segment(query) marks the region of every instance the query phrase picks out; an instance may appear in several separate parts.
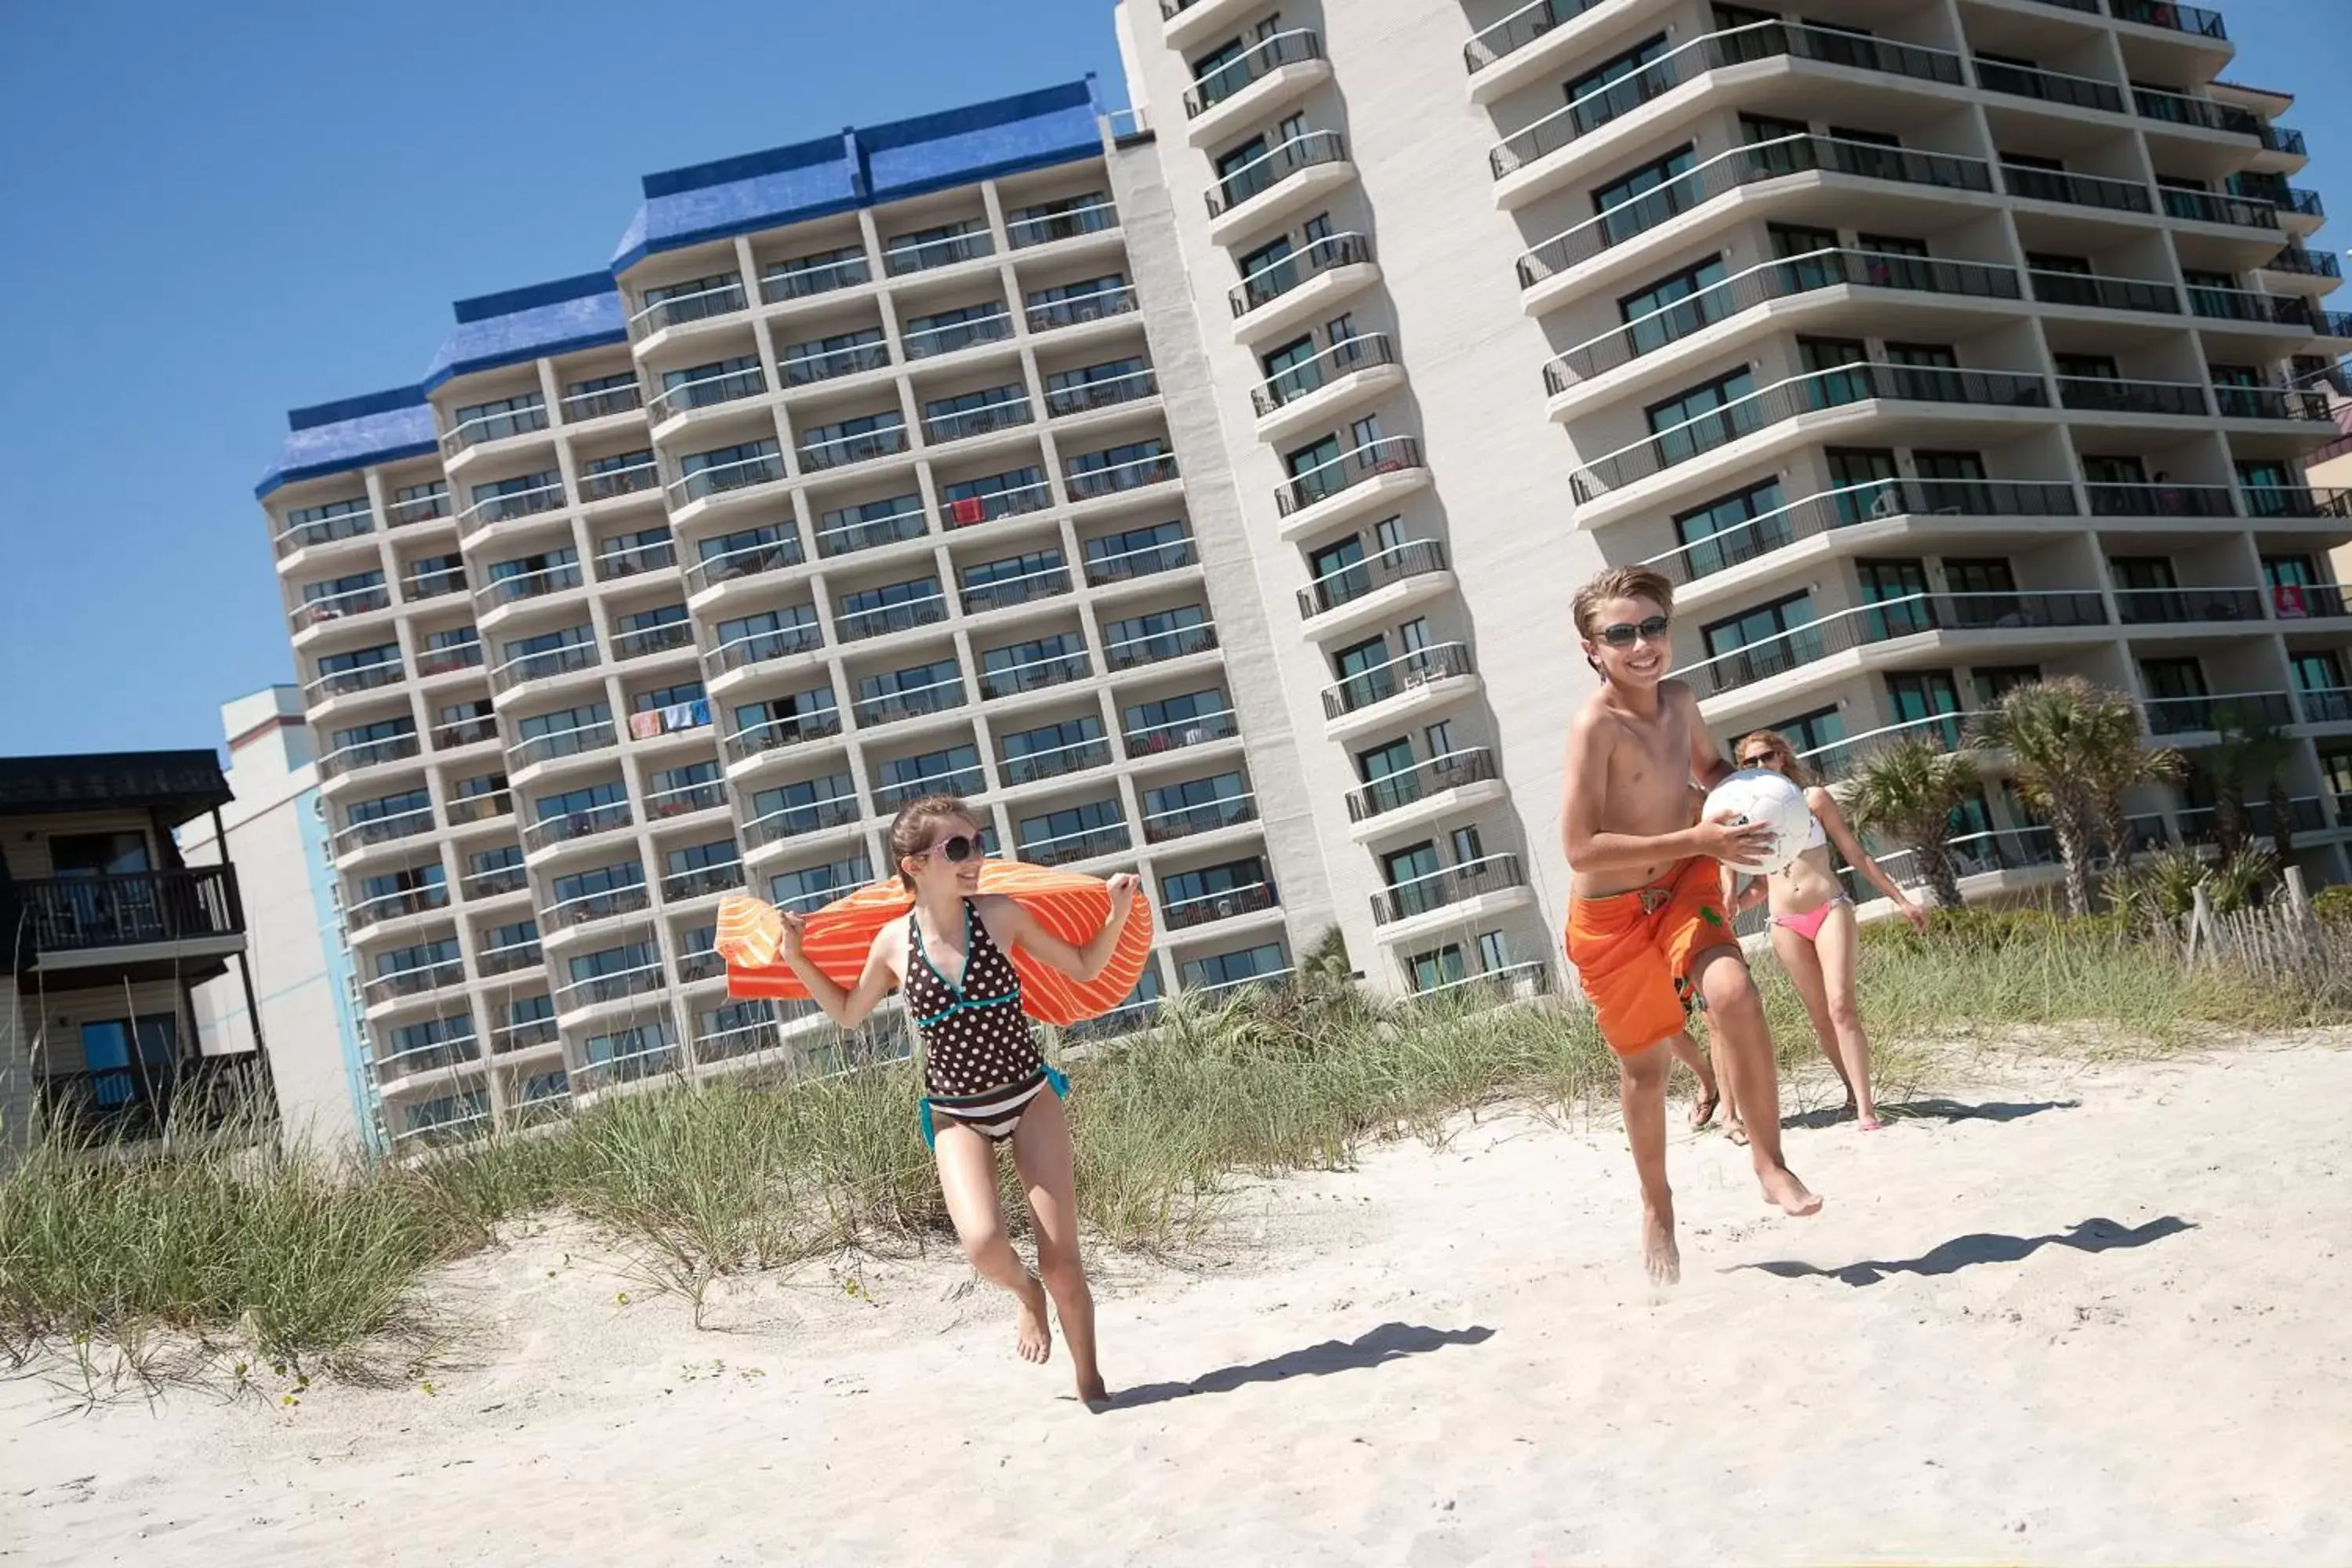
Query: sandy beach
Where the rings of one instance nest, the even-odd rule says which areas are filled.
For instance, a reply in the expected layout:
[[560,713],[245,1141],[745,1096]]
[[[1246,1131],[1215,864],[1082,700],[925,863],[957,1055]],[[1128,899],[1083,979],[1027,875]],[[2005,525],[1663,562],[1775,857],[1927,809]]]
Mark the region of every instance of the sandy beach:
[[1766,1212],[1738,1149],[1676,1131],[1685,1282],[1661,1294],[1641,1278],[1632,1170],[1615,1126],[1560,1127],[1518,1114],[1459,1121],[1446,1142],[1382,1145],[1349,1171],[1244,1186],[1199,1258],[1098,1260],[1103,1356],[1118,1407],[1092,1415],[1067,1397],[1067,1368],[1016,1362],[1010,1310],[951,1254],[814,1268],[732,1285],[704,1331],[581,1232],[545,1231],[471,1260],[435,1282],[483,1325],[468,1361],[394,1389],[311,1386],[292,1405],[182,1393],[75,1414],[37,1380],[0,1385],[0,1562],[11,1563],[1501,1563],[1900,1561],[2350,1563],[2352,1542],[2352,1161],[2343,1153],[2352,1060],[2340,1037],[2163,1063],[2014,1068],[1907,1110],[1883,1134],[1799,1121],[1788,1152],[1829,1205],[1811,1222]]

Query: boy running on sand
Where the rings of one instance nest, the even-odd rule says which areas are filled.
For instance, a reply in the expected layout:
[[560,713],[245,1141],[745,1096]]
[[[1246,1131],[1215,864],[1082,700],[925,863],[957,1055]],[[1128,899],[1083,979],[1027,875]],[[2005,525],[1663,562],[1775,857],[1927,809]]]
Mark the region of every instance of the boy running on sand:
[[1722,905],[1720,859],[1753,859],[1772,847],[1770,828],[1711,819],[1691,826],[1689,784],[1711,788],[1733,771],[1706,736],[1692,690],[1670,679],[1672,586],[1655,571],[1635,567],[1606,571],[1577,591],[1571,610],[1586,657],[1603,682],[1570,724],[1566,755],[1562,837],[1572,876],[1566,949],[1621,1068],[1621,1105],[1643,1192],[1644,1254],[1651,1279],[1663,1285],[1679,1279],[1679,1260],[1665,1163],[1665,1093],[1675,1038],[1685,1030],[1684,994],[1708,1016],[1733,1102],[1748,1110],[1751,1156],[1767,1201],[1792,1215],[1811,1215],[1822,1203],[1781,1161],[1775,1061],[1759,996]]

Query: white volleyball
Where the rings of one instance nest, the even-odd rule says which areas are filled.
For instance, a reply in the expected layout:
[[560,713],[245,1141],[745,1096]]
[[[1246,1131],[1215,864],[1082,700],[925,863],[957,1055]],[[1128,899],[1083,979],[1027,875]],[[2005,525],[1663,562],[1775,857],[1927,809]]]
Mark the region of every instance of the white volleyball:
[[1801,789],[1780,773],[1763,768],[1737,771],[1707,795],[1703,810],[1706,820],[1716,820],[1727,809],[1738,822],[1771,827],[1776,838],[1769,855],[1756,863],[1724,861],[1741,873],[1763,877],[1784,868],[1802,852],[1809,837],[1811,816]]

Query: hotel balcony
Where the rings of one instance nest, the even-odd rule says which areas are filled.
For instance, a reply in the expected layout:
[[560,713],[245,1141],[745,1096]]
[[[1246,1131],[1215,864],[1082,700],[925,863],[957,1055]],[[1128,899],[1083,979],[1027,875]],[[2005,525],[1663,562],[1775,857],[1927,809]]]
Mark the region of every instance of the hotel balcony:
[[1280,538],[1293,542],[1370,509],[1386,506],[1398,498],[1428,486],[1432,479],[1417,440],[1410,436],[1379,437],[1295,474],[1276,492]]
[[626,325],[628,337],[641,353],[655,345],[655,341],[674,331],[736,315],[749,309],[749,300],[740,277],[731,272],[670,288],[645,290],[650,297],[629,315]]
[[234,867],[210,867],[102,876],[17,879],[10,888],[29,937],[38,973],[53,974],[68,970],[155,965],[167,973],[177,963],[226,958],[246,948],[245,919]]
[[1234,342],[1246,344],[1303,321],[1377,279],[1379,274],[1367,237],[1351,232],[1320,237],[1247,275],[1228,292]]
[[1572,478],[1572,489],[1580,504],[1603,504],[1612,514],[1631,503],[1630,497],[1652,495],[1659,487],[1633,489],[1644,481],[1778,427],[1794,426],[1803,435],[1895,413],[1887,404],[1922,405],[1912,416],[1958,420],[2010,420],[2030,413],[2038,424],[2051,406],[2050,390],[2039,374],[1857,362],[1784,379],[1593,459]]
[[2168,741],[2192,735],[2219,735],[2226,723],[2253,721],[2284,727],[2307,721],[2299,718],[2288,691],[2264,691],[2147,699],[2142,705],[2147,733]]
[[1801,176],[1848,178],[1865,183],[1862,189],[1889,194],[1903,188],[1990,196],[1994,188],[1990,166],[1982,160],[1805,134],[1728,149],[1669,181],[1595,216],[1528,250],[1516,263],[1526,310],[1539,315],[1577,286],[1575,273],[1595,258],[1624,247],[1675,219],[1732,192],[1773,181]]
[[1172,901],[1162,906],[1160,926],[1165,933],[1189,932],[1223,921],[1276,911],[1280,908],[1273,883],[1260,882]]
[[1349,676],[1321,691],[1326,737],[1334,740],[1346,739],[1447,702],[1479,686],[1469,645],[1447,642],[1402,654],[1384,663]]
[[[1956,87],[1965,82],[1961,61],[1957,55],[1840,29],[1771,20],[1748,24],[1694,38],[1625,75],[1571,101],[1498,142],[1487,153],[1497,204],[1507,209],[1517,208],[1563,184],[1574,173],[1577,161],[1566,150],[1597,131],[1680,87],[1698,81],[1711,72],[1780,58]],[[1832,92],[1842,84],[1837,77],[1822,78],[1821,88]]]
[[269,1090],[253,1053],[140,1062],[126,1067],[69,1072],[39,1072],[37,1077],[42,1126],[70,1138],[99,1142],[133,1142],[221,1131],[231,1126]]
[[1252,230],[1319,199],[1356,177],[1343,138],[1339,132],[1322,130],[1303,132],[1224,174],[1205,195],[1210,240],[1226,247]]
[[1305,635],[1317,639],[1354,631],[1371,622],[1387,620],[1405,607],[1450,590],[1454,582],[1442,542],[1412,539],[1328,573],[1297,592],[1297,599]]
[[1200,76],[1183,96],[1187,141],[1195,147],[1206,147],[1253,122],[1265,119],[1331,75],[1331,68],[1323,58],[1319,37],[1310,29],[1298,28],[1276,33],[1255,42],[1233,58]]
[[1502,798],[1506,792],[1490,749],[1481,746],[1456,751],[1385,775],[1350,792],[1347,797],[1350,838],[1361,844],[1423,826],[1434,821]]
[[842,723],[837,710],[825,709],[786,720],[771,720],[727,734],[722,741],[722,752],[730,768],[766,756],[838,738],[842,733]]
[[[1780,331],[1794,323],[1811,325],[1811,313],[1867,318],[1868,324],[1892,333],[1897,322],[1889,309],[1914,310],[1920,332],[1962,325],[1952,301],[1980,301],[1997,308],[2021,302],[2023,291],[2015,268],[1978,263],[1904,257],[1861,250],[1824,249],[1756,266],[1570,349],[1544,365],[1544,382],[1553,419],[1565,419],[1591,397],[1618,395],[1629,378],[1611,374],[1632,363],[1658,355],[1660,375],[1688,356],[1663,352],[1726,321],[1752,313],[1754,331]],[[1704,351],[1715,353],[1737,345],[1748,332],[1711,332]],[[1769,301],[1805,298],[1805,312],[1760,310]]]
[[1158,0],[1163,26],[1162,41],[1167,47],[1187,50],[1220,27],[1237,24],[1259,6],[1260,0]]
[[1489,855],[1394,884],[1370,899],[1372,918],[1381,942],[1391,943],[1420,937],[1435,929],[1489,917],[1501,910],[1533,901],[1520,858],[1512,853]]
[[1374,331],[1341,340],[1306,360],[1292,363],[1251,391],[1256,435],[1261,441],[1274,442],[1315,426],[1337,424],[1351,409],[1402,384],[1406,373],[1397,360],[1390,335]]

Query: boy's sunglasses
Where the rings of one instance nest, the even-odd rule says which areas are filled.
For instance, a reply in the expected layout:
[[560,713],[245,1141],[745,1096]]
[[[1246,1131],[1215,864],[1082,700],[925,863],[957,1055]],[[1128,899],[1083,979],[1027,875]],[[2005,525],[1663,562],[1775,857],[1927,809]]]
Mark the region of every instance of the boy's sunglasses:
[[1658,642],[1667,635],[1670,623],[1668,616],[1661,615],[1648,617],[1638,623],[1619,623],[1602,629],[1599,635],[1600,640],[1613,647],[1630,647],[1638,640]]
[[931,846],[920,853],[925,857],[940,857],[953,864],[961,865],[982,852],[982,847],[976,837],[961,835],[955,835]]

